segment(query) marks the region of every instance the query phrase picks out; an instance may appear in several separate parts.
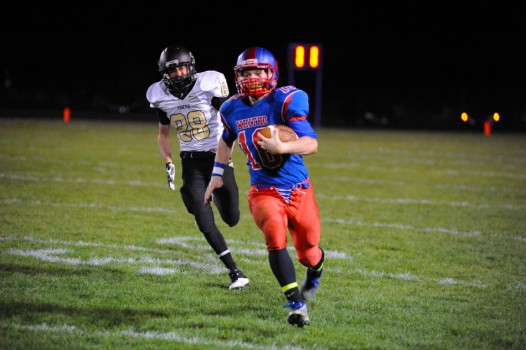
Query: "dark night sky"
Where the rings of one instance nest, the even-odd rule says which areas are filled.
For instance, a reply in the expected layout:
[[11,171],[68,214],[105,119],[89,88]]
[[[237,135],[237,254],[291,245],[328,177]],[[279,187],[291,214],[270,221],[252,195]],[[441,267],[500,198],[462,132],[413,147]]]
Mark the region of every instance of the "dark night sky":
[[409,104],[428,105],[429,109],[440,110],[445,105],[477,105],[516,111],[526,109],[526,100],[524,36],[526,29],[517,1],[496,1],[460,0],[428,2],[345,2],[337,6],[322,1],[313,6],[301,1],[210,5],[196,1],[190,2],[158,1],[154,2],[108,1],[103,4],[69,2],[8,5],[2,12],[1,34],[3,78],[8,77],[16,91],[62,91],[70,95],[89,96],[96,93],[115,104],[141,103],[148,85],[160,78],[155,64],[163,48],[170,44],[185,44],[195,53],[199,70],[213,69],[222,71],[232,83],[234,64],[239,53],[249,46],[262,46],[272,50],[280,64],[280,84],[287,84],[287,46],[289,42],[322,43],[324,50],[323,86],[324,109],[330,114],[361,108],[390,108],[394,105]]

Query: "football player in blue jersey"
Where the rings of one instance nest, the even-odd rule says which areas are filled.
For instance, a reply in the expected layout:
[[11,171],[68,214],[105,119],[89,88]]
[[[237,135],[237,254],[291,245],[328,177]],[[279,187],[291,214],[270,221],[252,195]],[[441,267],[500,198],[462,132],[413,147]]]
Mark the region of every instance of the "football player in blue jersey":
[[[242,289],[249,284],[249,280],[237,266],[222,234],[216,225],[213,211],[210,205],[203,205],[203,197],[213,169],[215,154],[223,129],[218,113],[220,106],[229,96],[229,90],[224,74],[216,71],[197,72],[195,58],[187,48],[179,46],[168,46],[162,51],[158,63],[158,67],[162,79],[149,87],[146,94],[150,107],[157,110],[159,121],[158,147],[166,166],[166,173],[169,188],[175,191],[175,167],[170,144],[170,128],[174,129],[178,136],[180,152],[182,184],[180,191],[185,206],[188,212],[193,215],[199,229],[224,265],[228,269],[231,282],[229,290]],[[235,179],[232,161],[230,155],[225,162],[223,178],[225,186],[213,192],[213,200],[223,221],[231,227],[236,225],[240,218],[238,186]]]
[[[239,55],[234,71],[238,93],[224,102],[220,109],[220,114],[225,127],[219,143],[211,179],[204,198],[204,203],[209,203],[213,193],[226,184],[225,177],[231,152],[236,140],[246,156],[250,175],[250,188],[248,196],[249,207],[256,224],[264,234],[270,267],[288,302],[285,306],[289,308],[288,322],[299,327],[310,324],[306,301],[310,300],[318,289],[324,265],[324,252],[319,246],[321,235],[321,224],[313,187],[302,157],[318,152],[317,136],[307,118],[309,111],[308,94],[293,86],[276,87],[279,73],[276,59],[270,51],[261,47],[250,47]],[[297,133],[298,139],[282,143],[276,131],[269,139],[258,133],[268,125],[287,125]],[[298,285],[293,262],[287,250],[287,229],[290,233],[299,262],[307,268],[305,280],[300,288]]]

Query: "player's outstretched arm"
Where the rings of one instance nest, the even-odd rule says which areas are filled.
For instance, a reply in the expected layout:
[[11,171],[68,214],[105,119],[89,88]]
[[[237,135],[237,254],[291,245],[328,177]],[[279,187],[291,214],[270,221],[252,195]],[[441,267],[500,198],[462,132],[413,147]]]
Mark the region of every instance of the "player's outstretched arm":
[[164,163],[167,163],[172,162],[172,157],[170,143],[170,135],[169,137],[170,129],[170,125],[164,125],[159,123],[158,145],[160,154],[164,161]]
[[207,187],[204,197],[204,203],[206,204],[210,203],[212,196],[214,190],[223,186],[223,182],[222,177],[225,167],[227,166],[233,151],[232,146],[227,145],[222,138],[219,141],[217,152],[215,158],[215,162],[214,167],[212,173],[211,180]]
[[170,131],[170,125],[164,125],[159,123],[158,145],[160,154],[164,161],[166,166],[166,176],[167,174],[168,185],[171,190],[175,190],[175,167],[172,161],[169,133]]

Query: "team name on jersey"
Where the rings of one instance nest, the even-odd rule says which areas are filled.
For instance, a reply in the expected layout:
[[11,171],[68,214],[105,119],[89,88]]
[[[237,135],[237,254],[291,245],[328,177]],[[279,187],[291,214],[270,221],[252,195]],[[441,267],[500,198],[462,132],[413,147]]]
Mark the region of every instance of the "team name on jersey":
[[266,115],[262,115],[264,116],[252,117],[236,121],[236,125],[238,130],[243,130],[249,128],[257,127],[262,126],[267,126],[268,124],[268,119]]
[[181,110],[182,109],[190,109],[191,106],[189,105],[179,105],[181,106],[177,106],[177,109]]

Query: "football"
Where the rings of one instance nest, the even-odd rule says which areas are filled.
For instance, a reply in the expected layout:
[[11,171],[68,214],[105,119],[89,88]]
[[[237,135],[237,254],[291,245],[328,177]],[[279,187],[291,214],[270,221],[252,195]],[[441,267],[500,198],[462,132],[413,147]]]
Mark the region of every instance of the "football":
[[298,136],[295,131],[291,128],[287,126],[283,125],[270,125],[259,131],[264,137],[270,138],[272,134],[272,130],[275,129],[279,132],[279,137],[282,142],[287,142],[298,139]]

